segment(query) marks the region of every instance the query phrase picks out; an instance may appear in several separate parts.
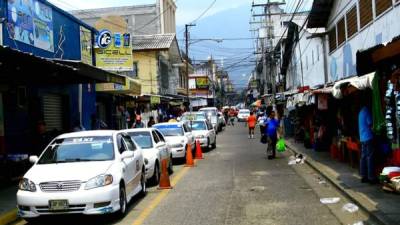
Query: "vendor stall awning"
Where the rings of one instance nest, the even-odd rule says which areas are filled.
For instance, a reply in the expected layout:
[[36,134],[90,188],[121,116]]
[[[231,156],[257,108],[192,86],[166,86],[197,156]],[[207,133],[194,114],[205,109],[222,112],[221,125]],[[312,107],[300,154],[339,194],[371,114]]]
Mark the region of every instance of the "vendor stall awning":
[[50,84],[68,84],[91,83],[105,83],[110,82],[122,84],[125,84],[125,78],[120,76],[77,61],[69,61],[49,59],[44,58],[3,46],[0,46],[0,83],[5,84],[39,84],[43,85]]
[[343,91],[348,88],[351,87],[355,88],[359,90],[364,90],[368,88],[372,88],[372,84],[375,74],[375,72],[368,74],[359,77],[357,76],[338,81],[334,84],[333,88],[332,93],[335,98],[341,99],[343,96]]
[[324,87],[322,88],[313,90],[313,92],[312,90],[313,94],[332,94],[333,88],[334,87]]

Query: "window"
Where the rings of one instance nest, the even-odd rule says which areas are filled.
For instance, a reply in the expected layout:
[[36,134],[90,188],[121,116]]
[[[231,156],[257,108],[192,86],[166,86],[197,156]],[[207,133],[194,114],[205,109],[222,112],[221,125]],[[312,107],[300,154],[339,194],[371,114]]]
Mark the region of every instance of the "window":
[[133,65],[132,77],[135,78],[139,77],[138,76],[138,62],[134,62]]
[[158,136],[160,140],[160,141],[165,142],[166,142],[163,136],[160,132],[156,130],[157,131],[155,131]]
[[347,38],[349,38],[353,36],[358,30],[357,17],[357,9],[355,5],[353,8],[348,11],[346,15],[347,29]]
[[126,145],[128,151],[134,151],[136,150],[136,146],[135,145],[130,137],[131,136],[123,136],[123,139]]
[[379,16],[380,15],[392,6],[392,0],[375,0],[375,4],[376,16]]
[[308,54],[306,57],[306,68],[308,71]]
[[360,26],[361,28],[365,27],[368,23],[372,21],[373,17],[372,6],[372,0],[359,0],[359,8],[360,22]]
[[314,65],[314,51],[312,49],[312,65]]
[[154,131],[152,132],[153,138],[156,144],[160,142],[160,140],[156,133]]
[[345,20],[343,16],[342,20],[341,18],[337,24],[337,33],[338,45],[341,45],[344,41],[345,43],[346,38],[345,31]]
[[117,143],[118,151],[122,154],[125,150],[126,152],[126,147],[123,141],[122,137],[123,136],[119,134],[117,137]]
[[329,31],[328,35],[329,39],[329,51],[332,52],[336,49],[337,45],[336,40],[336,27],[333,28],[333,29]]

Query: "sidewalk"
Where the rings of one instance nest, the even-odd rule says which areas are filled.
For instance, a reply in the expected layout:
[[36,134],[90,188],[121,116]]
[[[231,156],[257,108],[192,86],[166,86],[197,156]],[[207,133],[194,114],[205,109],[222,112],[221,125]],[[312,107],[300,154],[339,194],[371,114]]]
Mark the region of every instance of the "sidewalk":
[[14,221],[17,219],[16,200],[17,184],[8,187],[0,189],[0,225],[4,225]]
[[360,177],[357,169],[353,168],[349,165],[330,158],[329,152],[316,152],[311,149],[307,149],[301,144],[295,143],[293,139],[286,140],[286,145],[292,150],[298,153],[305,155],[307,164],[314,168],[330,181],[346,195],[360,206],[370,213],[373,216],[384,224],[400,224],[400,195],[397,194],[387,193],[382,190],[380,185],[376,185],[364,184],[360,182]]

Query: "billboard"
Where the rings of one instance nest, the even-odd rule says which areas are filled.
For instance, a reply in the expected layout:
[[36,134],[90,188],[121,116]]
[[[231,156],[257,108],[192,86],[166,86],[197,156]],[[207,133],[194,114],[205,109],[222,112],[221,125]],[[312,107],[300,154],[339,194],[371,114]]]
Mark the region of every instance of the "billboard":
[[80,38],[81,56],[81,61],[86,64],[93,65],[92,56],[92,51],[91,34],[92,34],[90,30],[89,30],[84,27],[80,26]]
[[126,32],[128,25],[124,18],[120,16],[109,16],[102,18],[95,22],[95,27],[100,31],[96,38],[96,44],[98,48],[95,49],[96,63],[96,67],[109,71],[120,72],[133,71],[133,57],[131,41],[130,34]]
[[53,21],[52,8],[36,0],[8,0],[8,20],[7,27],[10,37],[15,40],[47,51],[54,52],[53,27]]
[[196,88],[199,89],[207,89],[209,88],[208,77],[196,77]]

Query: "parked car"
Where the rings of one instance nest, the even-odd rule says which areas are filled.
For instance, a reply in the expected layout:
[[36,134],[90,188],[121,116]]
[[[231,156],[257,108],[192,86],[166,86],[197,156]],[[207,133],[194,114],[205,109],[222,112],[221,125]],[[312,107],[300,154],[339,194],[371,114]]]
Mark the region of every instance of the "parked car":
[[212,126],[212,124],[207,120],[198,120],[194,121],[191,121],[190,124],[192,131],[193,134],[196,140],[198,140],[201,146],[202,147],[214,149],[216,148],[216,141],[217,143],[216,137],[216,133]]
[[250,110],[248,109],[240,109],[238,113],[237,119],[238,117],[238,122],[243,122],[247,121],[247,119],[250,115]]
[[182,115],[181,120],[183,122],[197,120],[207,119],[207,116],[205,112],[186,112]]
[[141,148],[133,141],[129,135],[121,131],[87,131],[64,134],[57,137],[49,144],[40,157],[31,156],[30,161],[35,165],[24,175],[19,184],[19,189],[17,193],[17,206],[21,217],[28,220],[44,215],[63,214],[104,214],[117,212],[122,216],[126,213],[127,203],[137,194],[146,192],[146,181],[144,161]]
[[164,136],[168,144],[171,149],[173,159],[174,158],[186,158],[186,150],[188,145],[190,144],[193,151],[195,148],[195,140],[193,136],[189,126],[185,123],[181,122],[174,122],[172,123],[163,123],[155,124],[153,127],[159,130]]
[[219,130],[222,131],[222,128],[226,126],[226,122],[224,116],[222,112],[218,112],[218,122],[221,129]]
[[218,109],[215,107],[206,107],[202,108],[198,111],[206,113],[208,119],[209,119],[213,126],[217,134],[219,130],[220,131],[218,120]]
[[161,132],[154,128],[142,128],[138,129],[132,129],[124,130],[141,148],[143,154],[146,172],[146,178],[154,184],[158,184],[160,179],[161,171],[161,164],[162,160],[167,160],[168,164],[168,169],[169,173],[173,172],[172,154],[170,148],[167,144],[165,139]]

